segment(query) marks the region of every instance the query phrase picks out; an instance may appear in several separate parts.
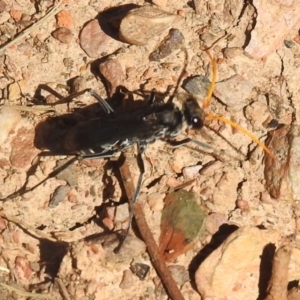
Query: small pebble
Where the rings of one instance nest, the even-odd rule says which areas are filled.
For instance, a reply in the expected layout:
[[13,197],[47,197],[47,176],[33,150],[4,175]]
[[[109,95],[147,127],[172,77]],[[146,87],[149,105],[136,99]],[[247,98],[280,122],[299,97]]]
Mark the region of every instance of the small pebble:
[[92,20],[85,25],[80,34],[80,45],[83,50],[87,53],[87,55],[93,58],[98,58],[102,56],[101,54],[105,51],[111,38],[103,32],[99,24],[98,20]]
[[99,71],[103,76],[105,78],[108,89],[109,94],[110,98],[115,92],[117,87],[123,85],[124,79],[125,81],[125,76],[121,65],[119,61],[115,59],[108,59],[99,65]]
[[236,201],[236,203],[237,207],[243,211],[249,211],[250,207],[248,201],[240,199]]
[[186,179],[192,179],[199,175],[199,171],[201,170],[203,166],[201,165],[194,165],[196,166],[184,167],[182,171],[183,175],[185,178]]
[[70,43],[73,37],[73,33],[72,32],[70,29],[63,27],[61,27],[52,32],[53,37],[57,39],[58,40],[63,43],[68,44]]
[[22,14],[19,10],[12,9],[10,12],[11,17],[17,22],[21,20]]
[[37,262],[29,262],[30,268],[35,272],[39,272],[41,267],[41,264]]
[[164,207],[164,203],[163,198],[164,200],[165,195],[161,193],[153,193],[149,195],[148,194],[147,201],[151,210],[154,211],[162,211],[163,207]]
[[103,218],[102,222],[105,227],[109,230],[113,230],[114,228],[114,223],[112,219],[110,218]]
[[148,44],[149,41],[152,40],[153,36],[159,36],[166,30],[172,26],[175,22],[181,18],[180,16],[163,11],[155,7],[151,6],[144,6],[137,8],[130,11],[121,22],[120,27],[120,38],[125,42],[135,45],[142,46]]
[[127,289],[132,287],[134,282],[133,277],[133,275],[131,271],[129,270],[125,270],[124,269],[123,274],[122,280],[119,286],[122,289]]
[[[65,180],[68,184],[71,187],[76,186],[78,183],[78,172],[77,172],[75,164],[72,164],[65,168],[56,175],[56,178],[60,180]],[[56,167],[58,168],[65,164],[69,159],[65,159],[58,162]]]
[[163,40],[155,51],[150,54],[149,59],[151,61],[158,61],[168,56],[175,51],[180,49],[183,46],[184,42],[184,37],[182,33],[177,29],[170,29],[168,36],[163,39]]
[[173,278],[177,284],[177,285],[181,286],[185,283],[190,280],[189,272],[188,271],[186,267],[179,265],[172,265],[168,266],[168,268],[170,271]]
[[67,57],[63,59],[64,66],[68,68],[69,69],[71,69],[73,66],[74,62],[72,58],[71,57]]
[[15,83],[10,84],[8,88],[8,98],[11,102],[12,101],[19,99],[21,97],[21,93],[19,85],[17,82],[13,82]]
[[34,131],[28,129],[24,127],[22,127],[18,129],[18,130],[11,143],[12,150],[9,158],[12,165],[18,168],[27,168],[30,164],[34,157],[37,155],[38,151],[35,147],[33,142],[34,140]]
[[119,222],[122,223],[126,221],[128,219],[129,215],[129,207],[128,203],[123,203],[125,204],[119,205],[116,207],[115,218],[115,223]]
[[208,91],[211,83],[207,76],[202,75],[198,75],[196,76],[190,77],[184,80],[183,84],[183,88],[190,94],[201,97],[202,98],[206,97]]
[[252,92],[253,86],[250,82],[246,80],[243,76],[237,74],[224,81],[216,83],[216,86],[214,91],[214,95],[219,99],[226,105],[237,110],[239,110],[249,103],[249,98]]
[[63,185],[65,186],[60,186],[56,188],[50,200],[49,205],[50,208],[54,208],[58,206],[66,197],[71,188],[70,187],[69,185]]
[[75,93],[85,90],[87,87],[87,83],[85,78],[81,76],[76,77],[72,82],[71,87],[71,93]]
[[214,235],[219,230],[221,225],[228,223],[228,220],[225,214],[219,213],[212,213],[208,215],[205,221],[205,228],[208,233],[212,235]]
[[244,51],[242,48],[236,47],[228,47],[230,48],[225,48],[224,53],[224,57],[228,59],[236,57],[241,55],[245,52]]
[[150,269],[149,265],[142,263],[134,263],[133,261],[130,268],[133,273],[141,280],[144,280]]
[[33,273],[28,260],[26,257],[18,256],[15,259],[15,266],[14,270],[17,275],[19,281],[20,280],[22,283],[27,284],[28,284],[31,277]]

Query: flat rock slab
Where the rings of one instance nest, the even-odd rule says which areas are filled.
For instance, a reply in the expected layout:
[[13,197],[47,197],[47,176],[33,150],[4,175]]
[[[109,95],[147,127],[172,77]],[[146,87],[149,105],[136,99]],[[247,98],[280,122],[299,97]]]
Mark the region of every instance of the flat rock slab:
[[261,230],[255,227],[241,227],[233,233],[211,254],[205,259],[196,272],[195,277],[197,288],[202,298],[200,299],[223,299],[238,300],[243,299],[252,300],[257,299],[259,292],[258,286],[260,281],[263,276],[261,272],[263,263],[262,257],[265,247],[270,244],[276,244],[279,240],[280,236],[277,231],[269,230]]

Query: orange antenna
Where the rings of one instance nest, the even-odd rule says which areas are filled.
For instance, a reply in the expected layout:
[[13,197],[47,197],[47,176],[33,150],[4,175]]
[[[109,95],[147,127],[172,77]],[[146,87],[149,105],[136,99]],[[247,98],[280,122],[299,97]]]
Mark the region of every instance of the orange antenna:
[[209,57],[211,61],[212,65],[212,71],[213,71],[211,83],[208,93],[202,105],[203,109],[207,108],[210,104],[213,92],[215,87],[217,75],[217,66],[216,61],[212,56],[208,50],[205,50],[205,51]]
[[[274,159],[276,159],[276,157],[271,150],[252,133],[243,127],[236,123],[221,116],[215,115],[208,113],[206,113],[207,118],[216,119],[228,124],[242,132],[250,138],[259,146],[269,155]],[[212,77],[211,84],[206,97],[202,105],[203,109],[207,108],[210,104],[213,92],[215,87],[217,75],[217,66],[216,61],[212,56],[208,50],[205,50],[211,61],[212,65],[212,70],[213,72]]]
[[224,123],[228,124],[242,132],[250,138],[259,146],[269,155],[274,159],[276,159],[276,157],[270,149],[262,142],[252,133],[240,125],[236,123],[221,116],[215,115],[208,113],[206,113],[206,116],[212,119],[216,119],[221,121]]

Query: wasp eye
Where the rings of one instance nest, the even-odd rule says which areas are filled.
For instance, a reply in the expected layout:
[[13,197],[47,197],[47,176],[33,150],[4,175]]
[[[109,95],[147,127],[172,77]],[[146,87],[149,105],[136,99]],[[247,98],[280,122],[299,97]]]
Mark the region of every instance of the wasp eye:
[[200,129],[202,128],[204,124],[203,125],[203,120],[199,117],[192,117],[191,122],[191,127],[194,129]]

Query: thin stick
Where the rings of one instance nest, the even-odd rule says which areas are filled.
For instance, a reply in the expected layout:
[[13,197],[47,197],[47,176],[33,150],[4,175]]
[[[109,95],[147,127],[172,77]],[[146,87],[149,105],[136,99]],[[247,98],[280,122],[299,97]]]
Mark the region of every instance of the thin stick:
[[71,300],[71,298],[64,283],[63,282],[60,278],[55,278],[55,283],[58,285],[61,292],[61,294],[64,300]]
[[[134,216],[140,233],[143,239],[146,244],[148,252],[151,258],[153,264],[160,278],[164,285],[167,292],[172,300],[185,300],[174,280],[161,254],[145,219],[141,202],[137,201],[134,207]],[[134,197],[135,190],[128,165],[125,158],[125,162],[119,167],[125,190],[129,201]]]
[[59,299],[57,297],[46,294],[33,293],[25,291],[11,285],[3,283],[0,283],[0,287],[1,286],[6,289],[10,291],[14,292],[18,295],[22,296],[23,297],[35,299],[51,299],[55,300]]
[[47,235],[42,231],[37,229],[30,225],[12,216],[10,216],[6,214],[1,213],[1,217],[7,220],[7,221],[12,222],[26,230],[31,233],[33,233],[38,237],[46,239],[53,242],[57,242],[57,239],[55,239]]
[[24,30],[12,40],[0,48],[0,55],[2,55],[5,51],[8,48],[12,46],[24,38],[34,29],[40,26],[41,26],[41,24],[48,20],[48,19],[57,13],[60,8],[61,10],[62,4],[62,2],[58,1],[58,4],[55,6],[54,4],[52,7],[42,18],[35,23],[28,27]]
[[[0,108],[7,107],[17,110],[22,111],[26,111],[34,113],[37,112],[41,113],[44,112],[56,112],[56,108],[53,107],[55,106],[48,107],[50,106],[42,105],[33,106],[17,105],[10,105],[2,104],[4,105],[0,105]],[[60,104],[62,108],[62,106],[64,105]],[[64,106],[65,108],[65,105]]]

